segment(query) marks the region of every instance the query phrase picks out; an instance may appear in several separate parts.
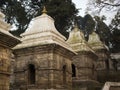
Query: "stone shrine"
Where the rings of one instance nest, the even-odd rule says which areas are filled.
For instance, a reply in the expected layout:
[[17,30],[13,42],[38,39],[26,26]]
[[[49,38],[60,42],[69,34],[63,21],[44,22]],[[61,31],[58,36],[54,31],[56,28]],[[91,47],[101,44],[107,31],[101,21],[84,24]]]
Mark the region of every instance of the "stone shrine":
[[11,68],[11,61],[12,57],[11,59],[12,53],[12,49],[10,48],[13,48],[16,44],[20,43],[20,40],[17,38],[11,35],[8,31],[10,29],[10,25],[5,22],[4,21],[4,14],[0,12],[0,90],[9,90],[10,82]]
[[96,87],[95,86],[99,83],[96,80],[97,75],[96,74],[96,62],[98,58],[98,57],[95,53],[87,43],[84,38],[84,36],[82,32],[81,32],[77,26],[76,24],[74,28],[70,33],[69,38],[68,37],[67,43],[71,44],[70,45],[77,54],[77,55],[73,57],[72,63],[73,65],[72,70],[73,68],[74,74],[72,80],[74,81],[72,81],[73,83],[73,90],[95,90]]
[[26,31],[26,32],[22,34],[22,43],[13,48],[14,49],[15,61],[15,66],[14,77],[15,75],[14,82],[14,90],[36,90],[51,89],[60,90],[62,89],[67,90],[71,90],[72,88],[72,71],[71,67],[72,63],[72,57],[76,54],[72,49],[65,41],[65,37],[60,34],[56,29],[54,25],[54,21],[53,18],[52,18],[46,14],[46,11],[44,7],[43,13],[42,15],[37,17],[33,19],[32,23],[33,23]]

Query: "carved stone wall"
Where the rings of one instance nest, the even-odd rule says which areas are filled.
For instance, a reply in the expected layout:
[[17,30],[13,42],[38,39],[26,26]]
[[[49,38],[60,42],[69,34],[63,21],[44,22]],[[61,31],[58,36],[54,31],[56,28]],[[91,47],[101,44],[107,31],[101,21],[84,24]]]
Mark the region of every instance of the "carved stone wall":
[[80,90],[80,89],[82,90],[82,88],[86,88],[86,90],[90,90],[88,89],[92,86],[92,89],[91,90],[94,90],[96,85],[99,83],[96,81],[96,75],[97,77],[96,70],[96,62],[98,58],[97,57],[94,53],[90,52],[78,52],[78,55],[74,56],[72,63],[76,66],[76,77],[73,77],[73,88],[78,88],[75,90]]
[[[33,47],[21,49],[15,50],[14,51],[16,61],[15,65],[15,69],[14,74],[15,74],[14,89],[18,89],[22,88],[22,90],[27,89],[52,89],[50,88],[59,89],[66,89],[71,90],[72,84],[72,79],[71,75],[72,75],[71,63],[71,59],[73,55],[73,53],[72,53],[66,49],[58,45],[54,45],[50,44],[52,45],[45,45]],[[29,81],[29,70],[28,66],[30,65],[34,65],[35,67],[35,82],[34,84],[30,84]]]
[[[97,68],[98,72],[100,70],[105,70],[110,67],[108,66],[107,65],[107,60],[109,59],[108,55],[109,57],[109,54],[107,50],[103,49],[98,49],[100,50],[95,50],[95,51],[99,58],[97,62]],[[109,63],[109,62],[108,61],[108,63]]]
[[[97,49],[95,51],[99,58],[97,61],[97,79],[100,83],[103,83],[103,82],[105,83],[104,81],[108,81],[109,79],[108,78],[110,76],[108,75],[109,73],[108,73],[110,69],[110,64],[111,63],[109,58],[109,54],[108,51],[106,49]],[[107,80],[108,79],[108,80]]]
[[10,78],[9,79],[10,73],[10,62],[11,50],[7,48],[0,45],[0,90],[9,90],[9,80]]
[[19,40],[15,37],[11,35],[8,31],[10,29],[10,25],[5,22],[4,23],[4,19],[5,15],[1,12],[0,13],[0,90],[9,90],[10,79],[11,69],[11,64],[10,66],[12,51],[11,53],[11,48],[13,48],[16,44],[20,43],[20,40]]

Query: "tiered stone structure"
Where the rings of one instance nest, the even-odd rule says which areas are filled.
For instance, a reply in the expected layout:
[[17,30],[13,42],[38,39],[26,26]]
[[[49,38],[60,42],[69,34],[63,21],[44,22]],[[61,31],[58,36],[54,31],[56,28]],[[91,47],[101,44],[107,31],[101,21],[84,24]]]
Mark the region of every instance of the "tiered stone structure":
[[17,44],[21,42],[15,37],[11,35],[8,31],[10,29],[10,25],[6,23],[5,23],[3,19],[4,19],[4,14],[0,12],[0,90],[9,90],[10,82],[11,68],[11,63],[10,65],[12,52],[11,48],[12,48]]
[[65,37],[60,34],[56,29],[54,25],[54,21],[51,17],[46,14],[46,10],[44,9],[42,15],[37,17],[33,19],[32,23],[33,23],[26,31],[26,32],[22,34],[22,43],[18,45],[14,48],[15,62],[15,69],[14,73],[15,77],[14,86],[14,90],[44,90],[48,89],[53,90],[71,90],[72,88],[72,75],[71,62],[72,58],[75,54],[75,52],[73,52],[71,47],[65,42]]
[[75,25],[74,29],[70,32],[69,39],[68,37],[67,43],[71,44],[70,45],[77,54],[77,55],[73,57],[72,64],[73,64],[72,68],[73,70],[72,69],[73,73],[73,90],[95,90],[96,87],[95,86],[99,83],[96,80],[96,62],[98,58],[94,51],[90,48],[86,41],[85,41],[83,33],[78,29],[77,25]]
[[97,71],[97,80],[102,83],[106,83],[104,82],[106,81],[108,77],[105,76],[109,73],[106,72],[108,72],[110,67],[112,67],[110,65],[111,61],[109,59],[109,54],[108,50],[105,45],[106,44],[103,44],[100,40],[99,36],[94,32],[90,35],[89,34],[89,38],[88,43],[92,48],[98,56],[100,58],[98,58],[96,66],[98,67],[96,67]]
[[[104,43],[101,42],[98,35],[94,32],[90,35],[89,45],[92,46],[93,49],[99,57],[98,61],[97,62],[97,79],[100,83],[100,84],[99,88],[102,89],[102,88],[106,82],[107,81],[111,82],[112,83],[116,86],[117,81],[119,84],[120,80],[120,77],[118,77],[120,74],[120,68],[119,70],[120,65],[119,63],[120,57],[119,59],[120,55],[119,53],[115,55],[116,54],[112,55],[111,53],[111,58],[109,54],[110,54],[109,51],[104,44]],[[112,86],[114,87],[110,87],[113,89],[107,89],[110,90],[116,90],[115,88],[117,87]],[[120,87],[118,86],[117,86],[118,88]]]
[[103,44],[100,40],[98,35],[94,32],[90,35],[89,34],[89,38],[88,42],[89,46],[93,47],[92,48],[96,53],[99,57],[97,68],[97,70],[104,70],[109,67],[106,66],[106,65],[108,57],[108,53],[109,55],[107,48],[106,49],[105,44]]

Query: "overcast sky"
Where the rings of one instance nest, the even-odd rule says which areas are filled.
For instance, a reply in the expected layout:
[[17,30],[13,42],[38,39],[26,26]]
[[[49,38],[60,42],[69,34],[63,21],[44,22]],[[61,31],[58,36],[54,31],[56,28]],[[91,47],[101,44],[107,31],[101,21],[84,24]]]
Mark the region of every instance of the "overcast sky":
[[[74,3],[75,3],[77,9],[79,9],[80,7],[79,14],[77,14],[81,16],[84,17],[87,5],[88,1],[89,0],[72,0],[73,2]],[[117,12],[113,12],[111,13],[110,11],[106,12],[108,11],[105,11],[101,12],[100,16],[104,15],[108,18],[107,19],[106,21],[104,21],[108,26],[110,23],[110,22],[116,13]]]
[[82,16],[86,15],[85,14],[86,5],[88,0],[71,0],[75,3],[76,7],[76,8],[81,9],[79,11],[79,15]]

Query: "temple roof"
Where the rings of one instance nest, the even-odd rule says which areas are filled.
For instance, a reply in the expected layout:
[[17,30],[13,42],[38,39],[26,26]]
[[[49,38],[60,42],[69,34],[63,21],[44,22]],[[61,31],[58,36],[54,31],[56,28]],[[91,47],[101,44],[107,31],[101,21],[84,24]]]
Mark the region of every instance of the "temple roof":
[[32,20],[30,25],[26,31],[21,35],[22,37],[22,43],[16,46],[14,49],[18,49],[22,48],[35,46],[47,44],[57,44],[63,47],[72,51],[72,48],[65,42],[66,38],[58,32],[54,24],[54,22],[53,18],[46,14],[46,11],[44,10],[42,15],[41,15],[37,17]]
[[88,43],[92,48],[93,49],[105,49],[105,45],[101,42],[99,37],[95,32],[91,32],[93,33],[89,35],[89,38]]
[[0,13],[0,28],[8,31],[8,29],[9,31],[11,27],[10,24],[9,24],[5,22],[4,23],[4,19],[5,15],[1,12]]
[[65,42],[69,43],[72,48],[75,52],[84,51],[90,51],[94,53],[94,52],[88,45],[84,38],[84,35],[83,34],[76,25],[75,26],[71,32],[70,33],[68,40]]
[[9,31],[11,26],[5,22],[4,23],[4,19],[5,15],[4,14],[0,12],[0,43],[8,47],[14,47],[16,44],[20,43],[20,39],[19,39],[8,32],[8,29]]

